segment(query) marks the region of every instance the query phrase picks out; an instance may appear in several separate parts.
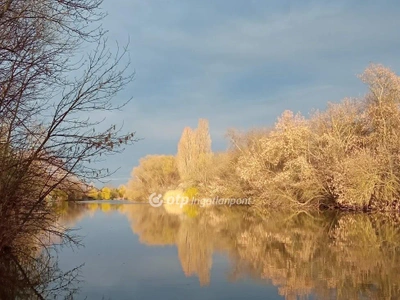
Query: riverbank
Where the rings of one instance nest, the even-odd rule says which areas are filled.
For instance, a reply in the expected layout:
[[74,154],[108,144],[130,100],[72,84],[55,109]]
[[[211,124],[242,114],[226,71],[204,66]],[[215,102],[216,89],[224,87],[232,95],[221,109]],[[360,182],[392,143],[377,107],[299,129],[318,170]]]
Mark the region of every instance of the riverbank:
[[288,207],[296,209],[313,208],[358,211],[400,211],[400,109],[400,78],[391,70],[380,65],[370,65],[359,78],[370,88],[368,94],[360,99],[346,99],[339,103],[330,103],[325,111],[313,112],[308,119],[298,113],[284,111],[273,127],[255,129],[244,133],[232,130],[227,133],[230,144],[228,151],[217,153],[211,152],[211,139],[207,120],[200,119],[197,128],[192,129],[188,127],[183,130],[176,155],[150,155],[140,160],[139,166],[133,169],[131,179],[127,185],[127,194],[130,199],[142,201],[154,193],[163,195],[169,190],[179,189],[184,193],[190,194],[194,192],[200,197],[242,198],[250,197],[255,200],[252,206],[262,211],[277,207]]

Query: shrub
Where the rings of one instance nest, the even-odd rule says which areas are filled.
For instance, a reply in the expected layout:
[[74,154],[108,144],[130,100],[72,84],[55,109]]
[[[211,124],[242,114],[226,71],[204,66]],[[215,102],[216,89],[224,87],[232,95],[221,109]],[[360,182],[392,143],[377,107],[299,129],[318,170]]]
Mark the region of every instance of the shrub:
[[357,209],[378,207],[383,208],[398,203],[400,192],[400,123],[400,78],[390,70],[379,65],[371,65],[361,76],[362,80],[369,85],[370,93],[362,100],[346,99],[336,104],[330,104],[325,112],[315,112],[308,121],[300,115],[285,111],[271,130],[256,133],[252,131],[242,136],[234,136],[231,144],[236,148],[237,158],[236,171],[240,179],[248,184],[249,190],[255,191],[263,200],[259,204],[279,205],[290,204],[302,205],[307,204],[322,204]]
[[184,193],[184,196],[189,197],[187,198],[191,199],[195,198],[198,194],[198,188],[194,187],[189,187],[191,188],[187,188]]
[[141,159],[138,167],[134,168],[131,174],[131,180],[128,182],[127,191],[128,198],[134,200],[145,200],[152,192],[161,193],[176,186],[179,180],[179,176],[174,156],[160,155],[150,155]]

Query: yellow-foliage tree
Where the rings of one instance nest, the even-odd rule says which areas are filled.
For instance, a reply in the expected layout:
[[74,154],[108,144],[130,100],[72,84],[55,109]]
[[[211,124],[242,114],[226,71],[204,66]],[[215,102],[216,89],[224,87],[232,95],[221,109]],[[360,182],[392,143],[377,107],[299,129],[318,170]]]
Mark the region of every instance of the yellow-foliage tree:
[[179,183],[184,183],[183,188],[196,187],[200,193],[209,196],[238,196],[249,195],[254,199],[253,204],[264,209],[271,206],[292,206],[303,207],[308,206],[348,209],[400,209],[400,77],[391,70],[380,65],[370,65],[360,77],[369,86],[369,92],[364,99],[345,99],[340,103],[330,103],[325,111],[313,113],[309,119],[288,110],[284,111],[273,127],[240,134],[233,132],[228,133],[232,144],[230,152],[213,155],[211,151],[211,141],[207,120],[200,118],[197,129],[185,128],[179,141],[176,159],[171,156],[149,156],[141,160],[139,166],[134,169],[128,190],[131,198],[139,198],[154,192],[162,193],[170,186],[174,191]]
[[95,188],[90,189],[87,193],[87,197],[88,197],[92,199],[97,199],[99,198],[99,194],[100,194],[98,190]]
[[[382,209],[399,209],[400,185],[400,78],[391,70],[380,65],[370,65],[360,77],[369,86],[369,92],[364,99],[356,100],[346,99],[340,103],[330,104],[325,112],[317,112],[307,119],[287,111],[283,113],[273,129],[260,136],[249,136],[247,143],[240,143],[241,139],[234,139],[238,160],[236,170],[239,177],[249,185],[249,189],[271,204],[281,205],[286,204],[304,205],[308,204],[357,209],[369,209],[378,207]],[[263,199],[262,204],[266,203]]]
[[101,199],[104,200],[110,200],[111,198],[111,189],[107,187],[103,187],[101,190],[100,195]]
[[161,193],[173,187],[178,184],[179,178],[178,170],[176,166],[176,161],[174,156],[162,155],[148,155],[140,160],[139,166],[134,168],[131,174],[131,178],[128,183],[127,192],[128,198],[134,200],[141,200],[146,199],[152,192]]
[[178,145],[177,160],[177,165],[181,179],[185,181],[193,181],[205,184],[208,180],[208,171],[212,160],[211,141],[209,130],[208,120],[204,119],[199,119],[198,128],[194,130],[188,127],[184,129]]
[[127,189],[125,185],[120,185],[117,190],[119,197],[119,198],[124,199],[126,198]]
[[185,127],[182,133],[181,139],[178,144],[177,161],[177,165],[179,173],[181,179],[186,180],[190,178],[191,171],[193,163],[192,152],[194,145],[194,134],[193,130],[189,127]]

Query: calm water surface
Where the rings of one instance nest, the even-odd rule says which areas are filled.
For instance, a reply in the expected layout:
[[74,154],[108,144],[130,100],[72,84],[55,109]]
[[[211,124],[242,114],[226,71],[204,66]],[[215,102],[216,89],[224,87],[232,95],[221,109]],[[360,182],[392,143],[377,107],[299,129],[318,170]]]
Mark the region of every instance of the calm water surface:
[[122,204],[118,202],[93,202],[67,205],[63,208],[62,222],[71,228],[79,228],[78,234],[82,237],[84,246],[77,249],[64,248],[59,255],[59,264],[64,271],[82,264],[80,290],[73,299],[255,299],[400,299],[400,237],[398,221],[374,215],[288,213],[276,212],[262,219],[246,216],[240,210],[210,209],[203,211],[193,208],[182,210],[168,207],[153,208],[145,204]]

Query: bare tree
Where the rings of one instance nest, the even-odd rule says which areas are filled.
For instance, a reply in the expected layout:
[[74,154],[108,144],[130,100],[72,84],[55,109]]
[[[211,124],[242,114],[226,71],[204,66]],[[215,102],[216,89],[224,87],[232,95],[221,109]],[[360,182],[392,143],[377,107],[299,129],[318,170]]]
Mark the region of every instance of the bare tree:
[[[101,27],[95,27],[105,15],[100,9],[101,0],[2,0],[0,6],[0,226],[0,250],[6,247],[17,247],[26,235],[33,237],[49,227],[55,220],[45,200],[53,190],[67,182],[78,188],[91,181],[111,174],[108,170],[97,167],[102,155],[118,153],[123,149],[123,145],[136,141],[134,133],[123,133],[113,124],[106,124],[93,117],[94,113],[118,110],[125,104],[114,104],[113,98],[134,76],[127,71],[129,64],[123,64],[127,48],[119,49],[116,54],[108,50],[105,34]],[[75,57],[83,46],[95,48],[89,54],[74,62],[70,57]]]

